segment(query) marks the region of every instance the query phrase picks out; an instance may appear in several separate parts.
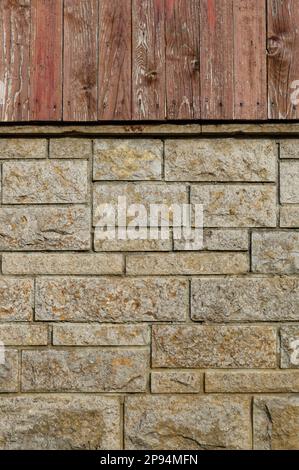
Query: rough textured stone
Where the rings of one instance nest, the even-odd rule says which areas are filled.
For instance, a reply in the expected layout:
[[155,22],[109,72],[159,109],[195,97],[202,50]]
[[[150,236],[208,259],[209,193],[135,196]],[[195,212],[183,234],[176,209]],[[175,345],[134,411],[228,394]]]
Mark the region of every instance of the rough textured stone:
[[276,226],[276,188],[272,185],[226,185],[222,184],[210,185],[192,185],[191,190],[191,202],[194,204],[203,204],[204,222],[205,227],[220,227],[218,228],[231,227],[237,228],[246,227],[272,227]]
[[[5,350],[4,357],[4,363],[0,362],[0,393],[18,392],[18,378],[19,374],[18,369],[18,350]],[[3,397],[2,395],[0,401],[2,401]],[[1,445],[1,436],[0,438],[0,447]],[[0,342],[1,340],[1,334],[0,336]]]
[[280,166],[280,203],[299,203],[299,161],[293,162],[295,161],[281,161]]
[[126,265],[126,270],[127,274],[140,275],[148,274],[149,275],[200,274],[233,274],[244,273],[249,270],[249,263],[247,254],[239,253],[160,253],[162,254],[130,255],[127,256]]
[[148,352],[140,349],[131,350],[119,349],[110,350],[103,348],[86,348],[67,350],[27,350],[22,352],[22,391],[31,391],[42,392],[46,391],[57,392],[71,391],[76,392],[144,392],[146,388]]
[[299,325],[287,325],[282,327],[280,331],[281,343],[281,368],[299,368]]
[[91,324],[63,324],[59,325],[53,325],[53,345],[60,345],[95,346],[140,346],[149,344],[150,340],[149,330],[149,326],[136,324],[132,325],[126,324],[107,325]]
[[232,398],[204,396],[197,397],[191,396],[178,396],[174,397],[168,396],[156,396],[152,397],[127,397],[125,403],[126,443],[126,449],[133,450],[143,449],[148,450],[162,449],[171,450],[191,449],[195,450],[236,449],[249,449],[251,432],[250,425],[250,415],[249,410],[250,406],[248,398],[236,397]]
[[17,159],[21,158],[24,159],[28,158],[32,159],[41,158],[47,158],[48,145],[46,139],[38,139],[8,138],[0,138],[0,159]]
[[254,449],[259,450],[299,450],[299,397],[276,397],[254,398],[254,408],[253,412],[254,418]]
[[[128,207],[132,204],[143,204],[145,207],[149,217],[150,211],[150,204],[165,204],[170,207],[173,204],[179,204],[188,203],[188,195],[187,186],[182,184],[150,183],[147,182],[143,183],[106,183],[94,183],[93,200],[93,207],[94,213],[93,222],[95,226],[99,223],[99,215],[97,212],[99,204],[113,204],[116,210],[119,197],[125,196],[127,207]],[[127,218],[127,224],[136,217],[134,216]],[[170,222],[172,222],[171,215],[170,216]]]
[[280,141],[280,157],[283,158],[299,158],[299,140],[297,139],[287,139],[289,140],[284,140]]
[[224,322],[227,321],[286,321],[299,320],[299,277],[276,277],[251,277],[209,278],[193,279],[191,285],[191,311],[192,319],[198,321]]
[[53,161],[48,160],[40,162],[5,162],[3,165],[3,202],[7,204],[62,203],[82,203],[87,202],[87,162],[83,161]]
[[2,261],[3,274],[62,274],[93,274],[97,275],[106,274],[122,274],[124,267],[123,256],[116,254],[98,254],[72,253],[62,254],[53,253],[49,254],[45,253],[30,253],[24,254],[18,253],[8,254],[3,254]]
[[205,392],[210,393],[273,393],[277,392],[280,393],[299,392],[299,371],[294,372],[282,371],[276,370],[274,371],[233,371],[227,372],[217,371],[208,371],[205,375]]
[[203,230],[203,242],[202,246],[196,241],[181,239],[174,240],[174,250],[196,250],[200,249],[212,251],[214,250],[218,251],[229,251],[248,250],[249,242],[249,236],[247,230],[229,229],[207,229],[207,228]]
[[0,277],[0,322],[7,321],[28,321],[32,319],[34,300],[34,285],[33,280],[29,279],[14,278],[8,277]]
[[95,251],[150,251],[172,251],[172,241],[171,232],[168,240],[164,240],[158,239],[159,240],[149,239],[144,240],[140,239],[134,240],[130,235],[131,229],[126,229],[129,234],[127,240],[120,240],[116,238],[115,240],[103,239],[103,233],[101,227],[96,227],[94,237],[94,247]]
[[59,138],[55,139],[50,139],[50,158],[58,158],[56,159],[64,158],[69,159],[78,158],[87,159],[91,157],[92,153],[92,141],[88,139],[72,138]]
[[165,172],[166,180],[171,181],[244,181],[250,182],[259,181],[276,181],[276,169],[277,147],[274,141],[268,140],[260,140],[252,139],[248,140],[224,139],[199,139],[195,140],[178,139],[165,141]]
[[203,374],[196,371],[177,371],[157,372],[151,372],[151,393],[197,393],[202,391],[203,387]]
[[286,206],[281,206],[280,209],[280,226],[283,227],[295,228],[299,228],[299,206],[288,205]]
[[0,250],[12,251],[61,250],[85,250],[89,249],[91,244],[90,225],[90,211],[88,208],[76,206],[68,207],[55,207],[47,206],[46,209],[43,207],[34,207],[24,208],[20,207],[8,208],[0,208]]
[[162,173],[163,145],[162,141],[151,139],[147,140],[141,139],[136,140],[128,139],[102,139],[94,141],[94,157],[93,174],[94,180],[157,180],[161,179]]
[[299,232],[291,231],[286,232],[284,231],[267,232],[263,231],[261,232],[254,232],[252,236],[252,268],[254,272],[261,273],[294,274],[299,273]]
[[120,417],[120,407],[118,398],[114,397],[84,396],[56,396],[45,395],[41,396],[1,397],[0,406],[0,417],[1,421],[0,434],[0,449],[6,450],[111,450],[120,448],[120,431],[119,427]]
[[119,278],[70,278],[50,277],[48,278],[38,278],[36,286],[36,319],[42,320],[93,321],[116,322],[170,321],[185,321],[188,309],[188,281],[184,279],[164,278],[166,279],[150,278],[129,279]]
[[276,331],[274,327],[266,326],[230,326],[170,325],[154,325],[153,330],[152,362],[154,367],[191,367],[243,368],[274,368],[276,364]]
[[26,324],[20,324],[10,323],[8,324],[0,324],[0,340],[5,346],[16,345],[23,345],[27,346],[38,345],[48,345],[48,325]]

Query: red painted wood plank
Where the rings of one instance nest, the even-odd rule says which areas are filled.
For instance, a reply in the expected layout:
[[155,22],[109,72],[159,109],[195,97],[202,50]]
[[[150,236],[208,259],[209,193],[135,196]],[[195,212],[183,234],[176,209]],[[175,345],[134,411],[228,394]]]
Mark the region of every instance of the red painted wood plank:
[[268,63],[268,117],[276,119],[299,119],[299,4],[298,0],[268,0]]
[[64,0],[64,72],[63,95],[63,119],[66,121],[90,121],[97,120],[97,45],[98,23],[98,0]]
[[234,100],[235,106],[234,119],[267,119],[267,85],[266,56],[266,5],[265,0],[233,0],[234,16]]
[[30,74],[29,59],[30,27],[30,0],[1,0],[0,5],[0,41],[1,45],[0,52],[0,117],[1,121],[26,121],[29,117],[29,72]]
[[165,0],[165,18],[166,40],[166,83],[167,105],[167,119],[193,119],[200,118],[200,33],[199,29],[200,21],[200,4],[199,0]]
[[165,118],[165,39],[164,8],[164,0],[133,0],[133,21],[132,28],[133,32],[132,47],[133,72],[132,85],[132,119],[136,120],[141,119],[156,119],[161,120]]
[[61,120],[62,116],[62,32],[63,0],[31,0],[31,58],[30,103],[30,120]]
[[234,107],[233,76],[233,0],[201,0],[200,5],[200,72],[201,94],[201,115],[202,119],[232,119]]
[[99,5],[99,55],[98,88],[99,101],[98,112],[98,119],[105,120],[127,120],[131,119],[131,83],[132,78],[131,69],[131,0],[100,0]]

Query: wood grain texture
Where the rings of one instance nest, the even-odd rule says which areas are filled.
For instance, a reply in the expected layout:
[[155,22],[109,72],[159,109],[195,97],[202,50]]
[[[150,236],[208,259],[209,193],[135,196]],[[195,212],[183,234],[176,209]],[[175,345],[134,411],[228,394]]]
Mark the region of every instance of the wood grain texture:
[[0,5],[0,39],[1,43],[0,54],[0,118],[2,122],[13,121],[26,121],[29,117],[29,79],[30,69],[29,62],[30,30],[30,0],[1,0]]
[[63,0],[31,0],[31,68],[30,91],[30,119],[48,121],[62,119],[62,32]]
[[268,59],[268,117],[276,119],[299,119],[299,4],[298,0],[268,0],[268,30],[267,37]]
[[234,119],[267,119],[267,84],[266,53],[266,8],[265,0],[233,0],[234,20],[234,102],[235,104]]
[[63,117],[65,121],[90,121],[97,120],[97,45],[98,23],[98,0],[64,0],[64,67],[63,100]]
[[167,105],[167,119],[195,119],[200,118],[200,33],[199,29],[200,21],[200,0],[165,0],[165,19],[166,41],[166,83]]
[[127,120],[131,119],[131,29],[131,0],[101,0],[99,3],[99,59],[98,82],[99,105],[98,110],[98,119],[105,120]]
[[233,116],[234,108],[233,73],[233,0],[201,0],[200,5],[200,60],[201,82],[201,115],[202,119],[229,119]]
[[164,0],[133,0],[133,21],[132,28],[133,32],[132,45],[133,76],[132,79],[132,118],[136,120],[141,119],[156,119],[161,120],[165,118],[165,39],[164,8]]

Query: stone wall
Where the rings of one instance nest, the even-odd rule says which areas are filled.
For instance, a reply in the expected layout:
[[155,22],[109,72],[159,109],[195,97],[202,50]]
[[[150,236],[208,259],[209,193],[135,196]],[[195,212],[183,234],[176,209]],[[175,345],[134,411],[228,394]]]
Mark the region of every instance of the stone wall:
[[[0,339],[4,346],[4,360],[0,367],[0,449],[299,449],[299,339],[299,139],[299,129],[290,126],[237,126],[236,130],[227,126],[154,126],[101,129],[96,127],[72,128],[0,128],[1,188],[0,231],[1,270],[0,285]],[[129,201],[143,203],[201,203],[204,208],[204,238],[202,250],[194,249],[181,240],[100,240],[95,237],[96,208],[99,203],[115,201],[123,193]]]

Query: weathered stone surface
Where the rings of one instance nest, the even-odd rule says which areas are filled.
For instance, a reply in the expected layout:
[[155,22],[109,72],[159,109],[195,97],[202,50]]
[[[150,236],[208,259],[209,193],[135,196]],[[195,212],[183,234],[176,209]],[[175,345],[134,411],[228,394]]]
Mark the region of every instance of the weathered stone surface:
[[191,202],[194,204],[203,204],[204,222],[205,227],[220,227],[218,228],[231,227],[237,228],[246,227],[272,227],[276,226],[276,188],[272,185],[231,185],[225,184],[207,185],[204,184],[200,185],[192,185],[191,190]]
[[249,236],[247,230],[241,229],[207,229],[207,228],[203,230],[203,243],[202,245],[196,241],[181,239],[174,240],[174,249],[179,251],[180,250],[196,250],[200,249],[214,251],[212,250],[221,251],[229,251],[248,250],[249,242]]
[[82,203],[87,202],[87,161],[61,161],[47,160],[40,162],[5,162],[3,165],[3,202],[7,204],[62,203]]
[[[140,204],[144,205],[147,211],[148,217],[150,216],[150,204],[164,204],[169,207],[174,204],[179,204],[188,203],[188,190],[187,185],[180,184],[151,183],[147,182],[143,183],[95,183],[93,187],[93,207],[94,213],[93,220],[94,226],[98,225],[100,219],[98,211],[99,204],[113,204],[116,212],[118,200],[118,197],[126,197],[126,203],[128,208],[131,204]],[[127,224],[135,218],[135,213],[132,217],[128,216],[127,219]],[[170,222],[172,222],[172,218],[170,214]]]
[[[4,362],[0,361],[0,393],[18,392],[18,374],[19,376],[18,367],[18,350],[4,350]],[[0,447],[1,445],[1,436],[0,438]],[[3,397],[1,395],[1,402]],[[1,335],[0,340],[1,342]]]
[[250,449],[251,430],[250,426],[249,399],[240,397],[233,398],[204,396],[197,397],[191,396],[159,396],[137,397],[126,397],[125,408],[126,436],[126,449],[135,450],[141,449],[148,450],[162,449],[171,450],[191,449],[195,450],[230,449]]
[[1,397],[0,406],[0,417],[1,421],[0,436],[0,448],[6,450],[111,450],[120,448],[120,431],[119,427],[120,417],[120,408],[119,399],[115,397],[83,396],[58,396],[45,395],[41,396]]
[[94,180],[161,180],[162,172],[163,142],[155,139],[140,139],[136,140],[128,139],[102,139],[94,141],[94,155],[93,174]]
[[205,391],[208,393],[214,392],[219,393],[273,393],[277,392],[280,393],[299,392],[299,371],[294,372],[276,370],[274,371],[231,371],[227,372],[221,371],[207,371],[205,375]]
[[93,274],[97,275],[108,274],[121,274],[124,269],[123,255],[113,254],[98,254],[92,253],[88,254],[82,253],[49,253],[28,253],[24,254],[18,253],[7,253],[2,255],[2,268],[4,274],[63,274]]
[[247,254],[239,253],[188,253],[170,253],[135,255],[128,255],[126,258],[126,270],[127,274],[140,275],[146,274],[151,275],[200,274],[233,274],[244,273],[249,270],[249,262]]
[[[168,239],[162,239],[160,229],[158,229],[158,239],[151,239],[150,234],[150,228],[142,227],[140,232],[136,233],[136,230],[126,226],[126,240],[119,239],[118,234],[119,227],[105,229],[104,227],[95,227],[94,236],[94,247],[95,251],[168,251],[172,251],[172,234],[170,229],[167,235],[169,235]],[[145,239],[136,239],[136,235],[140,237],[141,234]],[[122,226],[120,229],[123,230]]]
[[299,161],[281,161],[280,166],[280,203],[299,203]]
[[41,320],[94,321],[115,322],[172,321],[184,321],[188,310],[188,280],[182,279],[164,278],[166,279],[150,278],[127,279],[123,278],[102,278],[50,277],[48,278],[38,278],[36,285],[36,319]]
[[70,159],[77,158],[88,159],[92,154],[92,141],[88,139],[72,138],[59,138],[55,139],[50,139],[50,158],[55,158],[59,159],[63,158]]
[[199,372],[195,371],[176,371],[158,372],[156,371],[151,373],[151,393],[200,393],[203,389],[203,374]]
[[285,206],[281,206],[280,209],[280,227],[299,228],[299,206],[289,205]]
[[63,324],[59,325],[53,324],[53,344],[69,346],[73,345],[82,346],[140,346],[149,344],[150,340],[150,333],[148,325],[136,324],[132,325],[126,324],[107,325],[93,324]]
[[69,207],[33,207],[24,208],[20,207],[8,208],[0,208],[0,249],[4,251],[12,251],[59,250],[85,250],[89,249],[91,244],[90,225],[90,211],[88,208],[75,206]]
[[32,391],[41,392],[45,391],[58,392],[70,391],[75,392],[144,392],[146,388],[148,355],[147,351],[139,349],[132,350],[118,349],[109,350],[104,348],[84,348],[68,350],[28,350],[22,351],[22,391]]
[[280,331],[281,345],[281,368],[299,368],[299,325],[287,325],[282,327]]
[[32,159],[39,158],[47,158],[47,151],[48,147],[46,139],[38,139],[8,138],[0,138],[0,159],[16,159],[20,158],[24,159],[28,158]]
[[48,345],[48,325],[26,324],[22,324],[10,323],[8,324],[0,324],[0,340],[5,346],[16,345],[23,345],[27,346],[38,345]]
[[167,181],[244,181],[248,182],[261,181],[275,181],[276,177],[276,173],[277,147],[274,141],[268,140],[245,139],[241,140],[231,139],[183,139],[166,140],[165,145],[165,176]]
[[267,397],[254,399],[254,449],[259,450],[299,450],[299,397],[295,396],[291,397]]
[[274,327],[266,326],[228,326],[174,325],[154,325],[153,330],[152,362],[154,367],[192,367],[243,368],[274,368],[276,364],[276,331]]
[[33,280],[26,278],[26,279],[6,277],[0,277],[0,322],[7,321],[28,321],[32,319],[34,300],[34,285]]
[[299,140],[297,139],[289,139],[287,140],[281,140],[280,143],[280,158],[299,158]]
[[191,315],[193,320],[198,321],[224,322],[227,321],[286,321],[299,320],[299,277],[276,277],[239,277],[221,278],[217,277],[211,278],[192,279],[191,288]]
[[261,273],[294,274],[299,273],[299,232],[293,231],[283,231],[267,232],[264,231],[260,232],[254,232],[252,236],[252,268],[254,272]]

